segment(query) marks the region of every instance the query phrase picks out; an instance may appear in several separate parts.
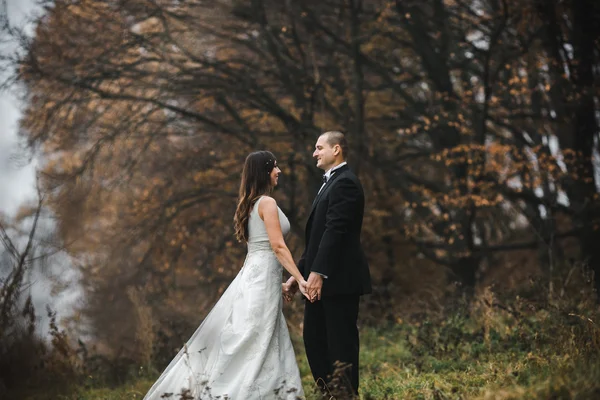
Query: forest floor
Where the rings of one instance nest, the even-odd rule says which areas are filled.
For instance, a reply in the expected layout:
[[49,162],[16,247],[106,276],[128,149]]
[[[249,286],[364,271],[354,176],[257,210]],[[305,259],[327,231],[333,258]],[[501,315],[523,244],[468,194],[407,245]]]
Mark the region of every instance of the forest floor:
[[[559,307],[545,309],[485,306],[481,307],[431,320],[425,317],[420,321],[405,322],[401,320],[374,327],[362,326],[361,331],[361,399],[596,399],[600,398],[600,332],[593,319],[574,309],[568,311]],[[116,387],[103,387],[97,383],[77,386],[68,393],[22,393],[19,399],[94,400],[119,400],[142,399],[158,373],[131,378],[127,384]],[[308,400],[318,399],[304,353],[304,348],[299,333],[291,329],[304,386]]]

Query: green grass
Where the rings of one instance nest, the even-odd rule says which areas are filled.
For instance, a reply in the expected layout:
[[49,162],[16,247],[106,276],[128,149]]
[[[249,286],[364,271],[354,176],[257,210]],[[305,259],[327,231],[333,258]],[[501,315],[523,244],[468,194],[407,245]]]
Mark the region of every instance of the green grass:
[[123,400],[142,399],[154,381],[147,379],[141,379],[122,386],[114,388],[87,388],[81,387],[73,388],[69,393],[45,392],[41,393],[33,388],[24,390],[10,395],[10,400],[90,400]]
[[[600,398],[600,365],[595,344],[590,335],[597,332],[583,329],[586,325],[572,320],[564,321],[555,317],[525,319],[514,321],[494,317],[486,321],[456,316],[435,324],[427,322],[411,324],[402,323],[383,327],[365,327],[361,329],[361,399],[583,399]],[[22,394],[20,399],[43,400],[117,400],[142,399],[156,376],[140,378],[126,385],[115,388],[78,387],[69,394],[43,396]],[[308,400],[317,399],[301,339],[294,334],[293,339],[304,386]]]

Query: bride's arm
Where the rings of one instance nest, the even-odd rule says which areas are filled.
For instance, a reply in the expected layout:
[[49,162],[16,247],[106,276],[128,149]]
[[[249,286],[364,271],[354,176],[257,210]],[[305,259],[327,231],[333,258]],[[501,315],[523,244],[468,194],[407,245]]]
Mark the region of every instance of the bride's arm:
[[285,243],[281,229],[278,210],[276,202],[273,198],[266,196],[265,195],[259,204],[258,211],[259,215],[264,222],[271,246],[277,258],[284,268],[300,283],[306,283],[300,272],[294,262],[290,251]]
[[[288,280],[287,280],[285,284],[288,289],[291,293],[293,295],[296,291],[298,288],[298,284],[296,280],[293,276],[290,276]],[[304,275],[303,271],[305,263],[305,261],[306,249],[305,249],[298,263],[298,270],[299,268],[301,274]]]

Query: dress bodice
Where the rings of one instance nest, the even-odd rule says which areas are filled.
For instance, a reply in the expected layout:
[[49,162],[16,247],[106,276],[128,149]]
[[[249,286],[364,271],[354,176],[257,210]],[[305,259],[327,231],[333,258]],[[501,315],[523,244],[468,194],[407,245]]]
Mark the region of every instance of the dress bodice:
[[[260,202],[265,196],[261,196],[256,202],[250,213],[248,224],[248,231],[249,235],[248,244],[263,242],[269,242],[269,239],[264,221],[259,217],[258,208]],[[290,224],[288,219],[278,206],[278,211],[281,229],[284,236],[290,231]]]

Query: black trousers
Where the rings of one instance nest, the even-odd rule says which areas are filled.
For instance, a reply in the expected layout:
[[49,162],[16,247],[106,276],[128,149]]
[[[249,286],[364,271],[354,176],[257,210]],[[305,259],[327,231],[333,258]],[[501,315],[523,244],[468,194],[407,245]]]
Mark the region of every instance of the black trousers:
[[345,371],[338,383],[342,385],[344,392],[358,394],[359,370],[359,337],[357,323],[359,304],[359,295],[337,295],[323,298],[313,303],[306,301],[305,306],[303,336],[307,358],[314,378],[318,385],[324,390],[325,384],[330,385],[334,370],[335,361],[350,365]]

